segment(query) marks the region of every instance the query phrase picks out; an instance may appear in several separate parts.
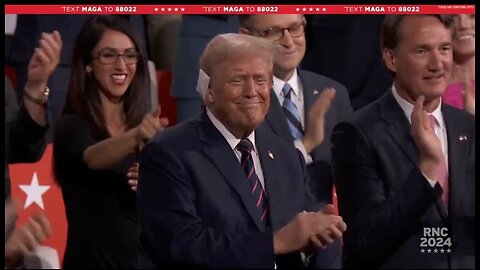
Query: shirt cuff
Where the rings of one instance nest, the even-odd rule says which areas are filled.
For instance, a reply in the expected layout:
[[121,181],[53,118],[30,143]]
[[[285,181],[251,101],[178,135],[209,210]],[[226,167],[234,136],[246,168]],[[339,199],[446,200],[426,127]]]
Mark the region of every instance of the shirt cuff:
[[312,157],[307,152],[301,140],[295,140],[294,143],[295,147],[301,152],[305,160],[305,163],[308,165],[312,163],[313,161]]

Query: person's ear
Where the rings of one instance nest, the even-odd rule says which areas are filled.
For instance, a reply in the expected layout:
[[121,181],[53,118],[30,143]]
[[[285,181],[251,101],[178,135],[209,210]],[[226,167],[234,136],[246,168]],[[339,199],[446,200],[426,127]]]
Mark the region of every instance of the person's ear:
[[205,98],[208,104],[213,104],[214,102],[214,96],[212,91],[210,87],[207,93],[206,98]]
[[382,56],[386,66],[390,71],[395,72],[397,71],[396,63],[396,59],[394,51],[390,49],[384,48],[383,51]]

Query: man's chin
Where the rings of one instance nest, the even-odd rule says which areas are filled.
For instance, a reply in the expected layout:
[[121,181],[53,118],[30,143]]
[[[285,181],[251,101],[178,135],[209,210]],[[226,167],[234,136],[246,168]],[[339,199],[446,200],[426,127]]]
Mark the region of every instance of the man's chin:
[[250,130],[250,133],[260,126],[260,124],[263,122],[259,119],[249,119],[249,121],[244,123],[242,127],[242,128],[245,132],[249,132]]

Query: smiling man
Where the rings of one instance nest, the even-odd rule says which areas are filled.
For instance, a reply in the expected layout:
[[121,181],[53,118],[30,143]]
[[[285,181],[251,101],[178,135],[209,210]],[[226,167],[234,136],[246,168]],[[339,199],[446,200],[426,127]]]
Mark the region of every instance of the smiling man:
[[[330,164],[331,133],[335,124],[346,119],[352,110],[346,88],[341,84],[327,77],[300,69],[300,64],[305,55],[306,47],[306,40],[305,36],[306,22],[303,15],[295,14],[275,15],[239,15],[240,26],[239,33],[260,37],[271,43],[275,48],[273,75],[273,85],[270,93],[271,105],[266,118],[269,127],[274,133],[292,143],[304,156],[310,178],[310,187],[316,199],[320,202],[331,203],[333,183]],[[318,117],[322,105],[318,98],[323,93],[332,97],[331,107],[325,117]]]
[[[475,128],[474,117],[466,112],[444,104],[441,97],[445,90],[452,72],[452,18],[444,15],[387,15],[381,29],[381,41],[384,63],[394,77],[393,86],[381,99],[356,112],[350,122],[338,124],[333,133],[332,159],[339,203],[339,210],[349,225],[349,229],[344,238],[344,268],[426,269],[452,269],[475,268]],[[448,232],[438,237],[425,233],[432,229]]]
[[[340,217],[333,214],[333,205],[328,205],[322,208],[316,203],[310,192],[303,157],[291,144],[278,137],[262,124],[269,108],[273,63],[273,50],[270,43],[252,36],[231,33],[217,36],[207,46],[200,60],[200,70],[199,90],[207,106],[201,116],[166,130],[146,145],[141,154],[138,193],[138,206],[140,214],[140,240],[143,251],[140,256],[140,268],[251,268],[255,269],[292,268],[305,268],[309,260],[302,260],[302,254],[309,258],[316,255],[316,249],[324,249],[342,236],[347,227]],[[319,99],[324,103],[318,117],[324,117],[332,98],[322,94]]]

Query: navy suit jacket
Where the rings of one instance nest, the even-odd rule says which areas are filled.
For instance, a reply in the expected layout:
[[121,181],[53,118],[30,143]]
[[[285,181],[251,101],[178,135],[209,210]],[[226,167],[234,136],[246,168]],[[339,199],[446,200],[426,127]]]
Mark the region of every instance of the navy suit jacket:
[[[433,188],[418,169],[418,151],[411,135],[411,127],[406,116],[390,90],[379,100],[355,113],[353,119],[347,123],[341,123],[334,130],[333,139],[332,162],[338,197],[340,213],[348,225],[348,230],[344,235],[344,263],[346,268],[360,267],[372,268],[470,268],[474,268],[475,232],[474,224],[475,212],[475,152],[474,117],[465,112],[443,104],[442,110],[446,125],[448,139],[449,187],[449,205],[445,206],[441,199],[442,190],[438,182]],[[421,239],[423,235],[423,228],[446,227],[451,238],[451,253],[432,247],[429,254],[426,246],[422,254]]]
[[[251,194],[245,174],[236,156],[222,135],[204,112],[200,116],[159,133],[142,150],[140,162],[140,178],[138,188],[138,207],[139,211],[141,252],[139,262],[141,268],[158,267],[243,268],[272,269],[275,261],[278,268],[304,268],[299,253],[295,253],[274,257],[273,248],[273,234],[260,223],[260,213]],[[267,195],[269,199],[271,230],[277,231],[289,222],[301,211],[318,211],[321,205],[316,204],[309,190],[308,179],[303,159],[298,151],[290,144],[272,134],[268,128],[262,126],[256,129],[256,143],[265,179]]]
[[[336,95],[326,116],[325,123],[325,138],[322,144],[316,148],[311,154],[313,161],[307,168],[310,178],[310,188],[318,202],[332,203],[332,190],[333,182],[330,163],[331,157],[331,134],[334,127],[337,123],[347,119],[352,110],[350,104],[347,90],[343,85],[327,77],[303,70],[298,70],[298,75],[303,87],[304,99],[304,107],[305,123],[307,120],[308,112],[325,87],[334,87],[336,90]],[[266,117],[267,124],[275,134],[293,143],[293,138],[288,127],[287,121],[280,103],[273,89],[271,92],[271,105]]]

